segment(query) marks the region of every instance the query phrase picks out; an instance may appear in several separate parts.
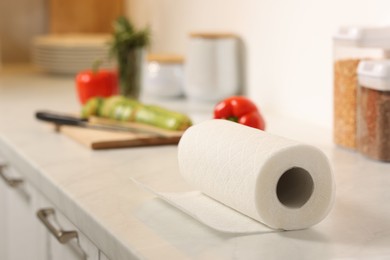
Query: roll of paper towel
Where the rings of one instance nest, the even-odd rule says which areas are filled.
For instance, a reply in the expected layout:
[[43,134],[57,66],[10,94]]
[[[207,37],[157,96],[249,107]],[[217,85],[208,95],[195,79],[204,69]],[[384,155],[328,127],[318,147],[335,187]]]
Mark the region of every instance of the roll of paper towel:
[[193,126],[186,131],[180,141],[178,151],[178,159],[180,171],[185,180],[198,190],[184,194],[154,192],[160,197],[212,228],[225,232],[240,233],[266,231],[271,229],[293,230],[306,228],[318,223],[327,216],[333,204],[335,188],[331,167],[325,155],[317,148],[225,120],[210,120]]

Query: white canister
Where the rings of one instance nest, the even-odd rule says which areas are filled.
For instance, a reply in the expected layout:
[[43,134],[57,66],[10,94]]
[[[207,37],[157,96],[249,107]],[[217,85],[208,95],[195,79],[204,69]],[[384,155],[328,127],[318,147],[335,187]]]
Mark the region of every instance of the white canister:
[[240,88],[240,77],[238,36],[232,34],[210,33],[194,33],[190,35],[189,47],[185,69],[185,84],[184,88],[186,96],[192,99],[211,101],[218,101],[229,96],[237,94]]
[[183,94],[184,78],[183,57],[178,55],[156,54],[149,54],[147,60],[146,71],[144,81],[144,89],[146,94],[151,96],[160,97],[164,97],[168,98],[181,96]]

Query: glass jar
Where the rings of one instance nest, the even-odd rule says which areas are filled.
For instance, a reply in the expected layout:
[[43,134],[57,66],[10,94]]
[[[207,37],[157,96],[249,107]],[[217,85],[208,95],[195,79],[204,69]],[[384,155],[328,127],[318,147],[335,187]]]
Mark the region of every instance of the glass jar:
[[359,62],[363,59],[379,59],[389,57],[390,41],[390,27],[373,27],[369,28],[355,27],[341,27],[333,38],[334,52],[334,57],[333,70],[334,76],[333,80],[334,84],[333,107],[334,118],[333,123],[333,138],[335,143],[343,148],[356,149],[356,113],[357,91],[357,69]]
[[184,82],[184,78],[183,57],[178,55],[152,54],[147,56],[147,61],[144,85],[145,93],[152,96],[168,98],[181,96],[183,94]]
[[357,123],[357,147],[359,152],[372,159],[384,161],[390,161],[390,60],[383,60],[381,61],[361,61],[358,67],[358,78],[359,86],[358,90]]

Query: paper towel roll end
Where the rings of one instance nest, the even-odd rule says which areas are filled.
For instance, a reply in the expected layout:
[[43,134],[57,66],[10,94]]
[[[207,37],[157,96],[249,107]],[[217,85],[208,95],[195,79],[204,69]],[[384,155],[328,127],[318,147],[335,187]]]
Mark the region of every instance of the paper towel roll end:
[[328,214],[334,202],[335,185],[332,170],[326,156],[318,149],[312,146],[302,144],[299,144],[286,148],[275,154],[263,165],[262,171],[269,173],[267,174],[259,175],[257,186],[258,197],[256,199],[257,211],[263,223],[273,228],[288,230],[304,229],[312,226],[323,220]]

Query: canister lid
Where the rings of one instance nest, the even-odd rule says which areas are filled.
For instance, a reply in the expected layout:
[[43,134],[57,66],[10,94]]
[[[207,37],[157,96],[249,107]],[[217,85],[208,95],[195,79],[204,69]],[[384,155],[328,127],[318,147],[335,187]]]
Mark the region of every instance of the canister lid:
[[180,55],[168,54],[149,54],[147,57],[147,61],[152,62],[152,61],[160,63],[172,63],[179,64],[184,62],[184,57]]
[[190,33],[190,37],[195,38],[199,38],[214,39],[231,38],[237,38],[237,35],[232,33],[214,32],[192,32],[194,33]]
[[348,26],[346,27],[340,27],[339,29],[333,37],[333,39],[336,43],[346,45],[361,47],[369,47],[390,48],[390,26],[374,27],[368,27]]
[[360,86],[378,90],[383,91],[390,91],[390,60],[366,60],[360,62],[358,66],[357,72],[358,76],[358,81]]

